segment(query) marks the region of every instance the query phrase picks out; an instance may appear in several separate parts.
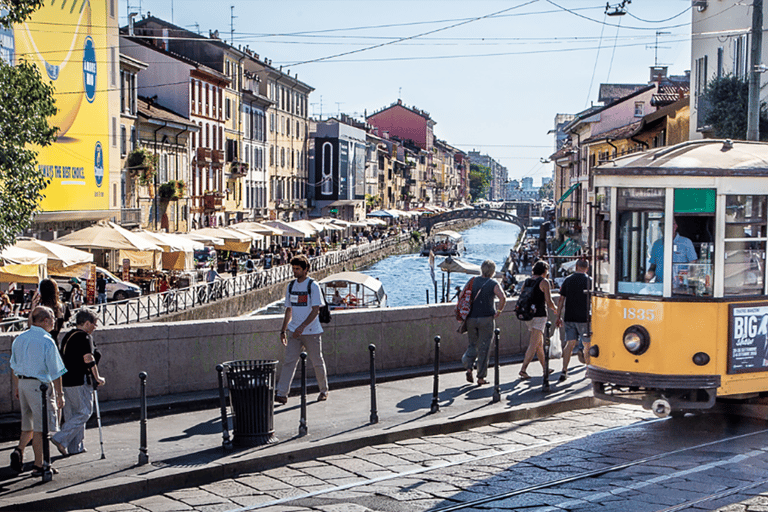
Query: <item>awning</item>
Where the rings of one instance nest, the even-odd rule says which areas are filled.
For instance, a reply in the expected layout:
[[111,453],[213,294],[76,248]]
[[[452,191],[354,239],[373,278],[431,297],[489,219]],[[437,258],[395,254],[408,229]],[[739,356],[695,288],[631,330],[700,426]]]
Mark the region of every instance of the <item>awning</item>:
[[558,199],[557,204],[559,204],[563,202],[573,191],[581,185],[581,182],[578,182],[573,185]]

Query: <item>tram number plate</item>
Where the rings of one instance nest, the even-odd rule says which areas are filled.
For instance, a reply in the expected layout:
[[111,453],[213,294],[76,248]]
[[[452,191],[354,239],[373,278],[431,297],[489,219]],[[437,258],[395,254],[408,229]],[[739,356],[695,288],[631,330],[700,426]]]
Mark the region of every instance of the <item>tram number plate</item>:
[[654,309],[628,308],[624,307],[623,310],[623,319],[635,319],[640,320],[653,321],[657,319],[658,315]]

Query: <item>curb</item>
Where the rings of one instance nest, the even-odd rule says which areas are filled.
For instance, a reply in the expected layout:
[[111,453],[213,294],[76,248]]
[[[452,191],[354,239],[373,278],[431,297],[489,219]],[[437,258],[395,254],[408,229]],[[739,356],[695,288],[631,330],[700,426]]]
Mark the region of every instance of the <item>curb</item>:
[[[136,476],[121,477],[118,484],[108,487],[94,487],[69,494],[58,494],[40,499],[40,494],[21,497],[21,501],[7,506],[0,507],[0,511],[57,511],[99,507],[115,503],[115,498],[119,497],[120,503],[185,487],[191,487],[237,476],[242,473],[265,470],[291,463],[303,462],[323,457],[341,454],[367,446],[390,443],[425,436],[452,433],[494,423],[516,421],[540,418],[563,412],[597,407],[607,403],[594,397],[581,397],[570,400],[554,402],[540,406],[517,409],[481,416],[416,427],[395,431],[378,433],[374,435],[313,446],[305,446],[290,452],[270,454],[262,457],[219,464],[211,462],[200,468],[152,478],[143,478]],[[158,471],[163,466],[157,466]]]

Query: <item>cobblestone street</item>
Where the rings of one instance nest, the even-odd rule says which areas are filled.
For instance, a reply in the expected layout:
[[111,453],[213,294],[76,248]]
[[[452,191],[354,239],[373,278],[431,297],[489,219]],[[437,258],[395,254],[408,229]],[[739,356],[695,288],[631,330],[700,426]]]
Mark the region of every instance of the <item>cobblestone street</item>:
[[[350,512],[452,509],[455,504],[467,503],[467,510],[621,510],[690,510],[764,511],[768,498],[752,496],[768,489],[768,434],[758,422],[715,416],[689,416],[680,420],[658,420],[648,412],[633,407],[607,406],[585,411],[566,412],[538,420],[494,424],[452,434],[424,437],[363,448],[347,453],[248,474],[202,486],[182,489],[125,503],[96,508],[100,512],[229,511],[233,510]],[[471,503],[520,489],[521,493],[476,505]]]

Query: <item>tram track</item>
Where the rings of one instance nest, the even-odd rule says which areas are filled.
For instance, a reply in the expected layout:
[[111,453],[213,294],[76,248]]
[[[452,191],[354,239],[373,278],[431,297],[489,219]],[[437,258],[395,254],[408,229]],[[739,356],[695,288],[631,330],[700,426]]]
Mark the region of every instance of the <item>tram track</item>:
[[[533,485],[507,492],[496,494],[473,500],[442,507],[430,509],[429,512],[447,512],[470,509],[482,505],[504,500],[538,490],[554,488],[565,484],[602,476],[611,473],[620,471],[679,454],[713,446],[761,434],[768,434],[768,429],[732,436],[727,438],[669,451],[596,470],[582,472],[574,475]],[[649,485],[653,485],[662,480],[680,476],[684,473],[699,472],[710,468],[739,462],[750,457],[768,453],[768,444],[762,450],[753,450],[744,455],[738,455],[725,460],[697,467],[692,470],[685,470],[666,476],[656,477],[646,482],[640,482],[634,486],[629,486],[627,490],[632,490]],[[768,479],[761,480],[716,493],[670,507],[659,509],[659,512],[678,512],[696,504],[738,493],[768,483]],[[562,510],[567,503],[583,502],[585,498],[575,500],[571,499],[559,504],[552,504],[553,510]]]
[[[599,469],[582,472],[566,477],[536,484],[515,490],[496,494],[473,500],[430,509],[430,512],[445,512],[470,509],[485,504],[501,501],[531,492],[547,489],[620,471],[676,455],[706,448],[762,434],[768,434],[768,429],[756,431],[707,442],[688,447],[676,449]],[[362,488],[395,479],[429,473],[467,464],[471,464],[531,450],[564,445],[584,438],[595,433],[568,437],[478,456],[384,476],[332,487],[304,494],[265,502],[245,507],[233,509],[227,512],[244,512],[294,503],[328,494]],[[603,430],[600,434],[614,434],[673,419],[653,419],[640,425],[636,424],[622,426]],[[740,492],[740,488],[733,488],[696,501],[704,501]],[[671,512],[684,509],[695,502],[691,502],[667,509],[659,509]],[[768,483],[768,479],[760,482],[747,484],[743,488],[757,487],[763,483]],[[756,451],[752,456],[765,454],[768,450],[767,444],[764,449]],[[566,499],[561,505],[573,503],[573,499]],[[737,461],[721,461],[718,465],[729,464]],[[553,505],[553,510],[563,510],[557,505]],[[652,485],[647,483],[640,482],[641,486]],[[697,469],[706,469],[706,465]]]

